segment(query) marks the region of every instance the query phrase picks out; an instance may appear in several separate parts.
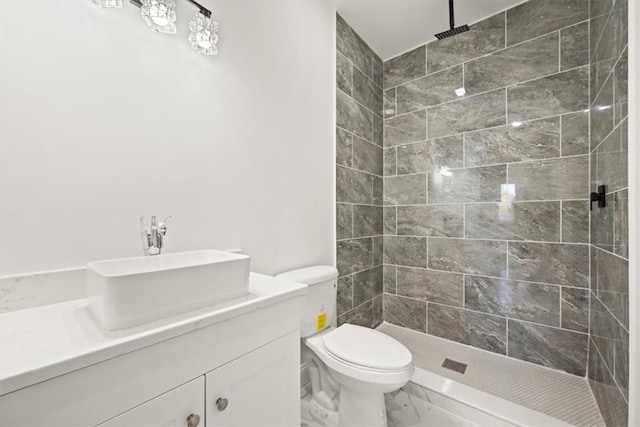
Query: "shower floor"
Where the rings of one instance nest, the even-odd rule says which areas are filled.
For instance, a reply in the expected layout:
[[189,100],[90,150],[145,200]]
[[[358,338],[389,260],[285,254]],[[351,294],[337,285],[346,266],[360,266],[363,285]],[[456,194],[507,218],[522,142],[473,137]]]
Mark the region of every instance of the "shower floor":
[[[604,426],[604,422],[598,409],[586,379],[555,370],[500,355],[386,323],[382,323],[377,330],[393,337],[406,346],[412,353],[416,367],[449,379],[459,383],[563,421],[576,426],[593,427]],[[466,371],[462,374],[441,366],[445,358],[467,364]]]

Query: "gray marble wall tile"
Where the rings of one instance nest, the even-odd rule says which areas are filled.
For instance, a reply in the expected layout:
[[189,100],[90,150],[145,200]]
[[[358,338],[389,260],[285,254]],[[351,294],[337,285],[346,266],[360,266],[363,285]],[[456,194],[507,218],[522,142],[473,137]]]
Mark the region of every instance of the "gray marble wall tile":
[[508,165],[508,174],[510,183],[514,184],[516,188],[516,200],[550,200],[573,199],[584,199],[588,191],[589,166],[588,156],[580,156],[538,161],[533,161]]
[[373,131],[372,112],[367,109],[363,106],[359,104],[346,94],[337,89],[336,101],[337,105],[337,113],[336,118],[337,126],[363,138],[371,141],[373,136]]
[[588,20],[572,27],[566,28],[560,32],[561,69],[566,70],[588,64],[590,56],[589,45],[589,27]]
[[384,176],[393,176],[397,174],[396,161],[396,155],[397,151],[396,147],[393,147],[384,149],[383,159],[384,169]]
[[337,299],[337,315],[339,316],[347,312],[353,308],[353,276],[349,276],[338,278]]
[[614,375],[616,382],[627,400],[629,397],[629,343],[627,342],[615,341],[615,352]]
[[373,69],[373,80],[378,87],[381,88],[383,87],[384,73],[384,64],[382,59],[372,51]]
[[562,137],[561,146],[561,150],[562,156],[589,154],[589,111],[580,111],[580,112],[568,114],[561,116],[561,133]]
[[426,138],[426,111],[422,110],[388,119],[384,120],[384,130],[385,134],[384,141],[384,146],[387,147],[425,140]]
[[337,15],[336,32],[336,42],[337,50],[347,58],[369,77],[372,78],[373,66],[373,58],[374,54],[365,42],[360,37],[344,20],[340,15]]
[[628,405],[619,389],[618,389],[610,372],[597,351],[596,352],[595,379],[589,382],[594,396],[603,417],[605,424],[609,427],[627,427],[628,411]]
[[392,88],[384,91],[383,96],[383,106],[384,110],[383,114],[384,118],[389,118],[393,117],[397,114],[396,99],[396,88]]
[[[606,15],[612,10],[615,0],[589,0],[590,13],[590,18],[599,17],[597,16]],[[601,27],[600,31],[603,29]]]
[[464,98],[434,107],[428,108],[428,131],[429,139],[437,138],[448,135],[506,124],[505,115],[505,90],[501,89],[487,93]]
[[629,257],[629,234],[628,189],[614,193],[614,234],[613,249],[615,254],[627,258]]
[[372,204],[373,200],[372,175],[362,172],[340,166],[337,166],[336,174],[337,196],[337,202],[353,203]]
[[354,309],[339,316],[337,320],[338,326],[347,323],[367,327],[372,327],[374,323],[373,310],[373,300],[369,300],[363,304],[354,308]]
[[381,147],[385,146],[384,145],[384,122],[383,118],[374,114],[373,117],[373,143]]
[[554,326],[560,326],[560,288],[556,286],[531,283],[467,275],[465,276],[464,307],[472,310]]
[[349,133],[341,129],[337,128],[336,131],[336,164],[344,166],[350,167],[352,166],[353,136]]
[[596,270],[596,288],[594,291],[598,297],[625,328],[628,328],[629,322],[629,269],[627,260],[600,249],[592,248],[595,252]]
[[594,203],[594,209],[590,211],[591,217],[591,229],[590,240],[591,244],[607,251],[613,251],[614,227],[614,209],[611,207],[614,199],[613,194],[608,194],[605,199],[609,208],[601,209]]
[[[619,322],[598,298],[592,294],[590,315],[591,333],[592,338],[603,338],[612,341],[617,341],[627,343],[629,342],[629,333]],[[595,344],[599,344],[597,340]],[[613,366],[611,366],[612,370],[613,372]]]
[[558,157],[560,152],[560,117],[531,121],[522,123],[518,126],[508,125],[467,133],[465,137],[465,165],[469,167],[511,162]]
[[610,75],[595,99],[591,111],[591,119],[590,123],[591,137],[591,149],[595,148],[598,144],[606,138],[614,128],[614,112],[613,105],[614,101],[613,84],[613,76]]
[[352,79],[353,67],[351,63],[347,58],[338,52],[336,52],[336,76],[337,86],[339,89],[347,94],[352,95],[352,87],[353,89]]
[[375,266],[382,265],[383,263],[384,246],[383,236],[380,235],[373,237],[373,263]]
[[592,162],[596,161],[597,173],[595,180],[596,185],[604,184],[608,193],[617,191],[622,189],[628,187],[628,152],[620,147],[621,127],[619,127],[609,135],[600,145],[592,157]]
[[587,1],[581,0],[565,0],[561,1],[553,0],[531,0],[515,7],[507,11],[507,45],[512,45],[580,22],[588,19],[589,10]]
[[397,224],[396,215],[396,206],[390,207],[383,207],[383,235],[396,235],[396,222]]
[[427,67],[428,73],[432,73],[496,51],[505,47],[505,15],[504,12],[488,18],[470,26],[470,31],[456,36],[431,42],[427,46]]
[[622,52],[628,40],[627,32],[628,28],[628,12],[626,7],[616,10],[614,9],[606,22],[605,26],[593,53],[592,61],[600,61],[611,58],[617,58]]
[[430,204],[443,203],[458,203],[499,201],[501,192],[502,185],[506,183],[506,165],[500,165],[498,166],[493,166],[432,172],[429,176],[428,187],[428,200]]
[[426,204],[426,174],[414,174],[392,177],[384,177],[384,205],[411,204]]
[[517,122],[588,109],[589,103],[589,67],[582,67],[516,85],[507,89],[508,105],[508,122]]
[[587,374],[587,378],[589,381],[591,387],[593,387],[592,381],[593,382],[595,381],[596,373],[596,362],[598,357],[596,351],[595,345],[592,339],[589,339],[589,357],[587,370],[588,370]]
[[590,66],[590,101],[592,105],[610,74],[611,70],[614,68],[617,57],[596,62],[591,61]]
[[353,205],[353,229],[354,237],[362,237],[380,235],[381,233],[383,221],[383,208],[379,206],[361,205]]
[[383,269],[381,265],[358,273],[353,275],[353,302],[354,306],[358,306],[363,303],[375,297],[383,292]]
[[353,97],[359,102],[376,114],[380,116],[382,115],[383,103],[383,94],[382,89],[377,86],[372,80],[355,67],[353,70]]
[[352,238],[353,236],[353,205],[340,203],[336,203],[336,222],[337,238],[338,240]]
[[396,272],[397,267],[393,265],[389,265],[385,264],[383,267],[383,287],[385,293],[396,294]]
[[384,178],[377,176],[373,176],[373,203],[376,205],[383,205],[384,201]]
[[507,273],[507,243],[503,242],[484,240],[474,240],[439,238],[430,238],[428,244],[428,268],[438,270],[497,277],[506,277]]
[[384,62],[384,89],[389,88],[426,75],[426,47],[424,45]]
[[440,104],[457,98],[455,90],[464,86],[463,81],[463,70],[462,66],[456,66],[401,85],[396,88],[397,92],[397,113],[401,114],[422,109],[426,107]]
[[384,320],[384,298],[383,294],[378,294],[373,300],[373,323],[372,328],[374,329],[381,324]]
[[548,241],[555,242],[560,240],[560,202],[522,202],[503,207],[498,203],[469,204],[465,206],[465,237],[483,239],[518,240]]
[[587,245],[547,243],[519,242],[509,242],[509,278],[516,280],[522,280],[578,287],[589,287],[589,249]]
[[393,295],[384,294],[384,317],[385,321],[396,325],[412,329],[421,332],[426,332],[426,321],[427,317],[426,312],[427,308],[425,302]]
[[353,168],[381,176],[383,173],[383,153],[382,148],[358,137],[354,137],[353,142]]
[[397,147],[397,174],[407,174],[423,172],[428,172],[444,168],[449,169],[463,167],[464,163],[463,154],[464,150],[463,135],[461,134],[400,146]]
[[497,353],[506,355],[506,318],[479,313],[457,308],[429,303],[427,321],[429,334]]
[[464,237],[464,218],[462,205],[445,205],[431,206],[426,205],[422,206],[401,206],[397,207],[397,235],[425,236],[454,237]]
[[616,125],[628,115],[628,59],[627,50],[626,48],[615,66],[613,75],[614,79],[614,124]]
[[576,288],[562,287],[562,311],[561,328],[568,329],[586,333],[589,329],[589,290]]
[[558,72],[559,68],[559,33],[553,33],[548,35],[499,51],[464,64],[464,71],[465,88],[468,94],[478,93],[487,91]]
[[509,318],[508,333],[508,355],[512,357],[552,368],[559,369],[575,375],[585,376],[586,372],[588,335],[580,333],[517,321]]
[[397,265],[427,268],[427,239],[420,237],[394,236],[384,236],[384,263]]
[[589,201],[568,201],[562,201],[562,242],[571,243],[589,243]]
[[456,273],[452,273],[442,272],[418,268],[402,267],[397,267],[397,294],[417,299],[444,304],[452,306],[463,307],[463,297],[464,275]]
[[337,266],[340,276],[344,276],[373,267],[373,250],[371,237],[361,239],[345,240],[337,242]]

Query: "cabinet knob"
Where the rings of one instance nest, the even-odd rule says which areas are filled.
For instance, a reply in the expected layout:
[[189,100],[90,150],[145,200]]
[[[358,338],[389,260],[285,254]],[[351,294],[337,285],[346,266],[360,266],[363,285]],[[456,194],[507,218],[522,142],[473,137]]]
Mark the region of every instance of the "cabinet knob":
[[228,404],[228,399],[221,397],[217,399],[215,403],[218,410],[219,411],[223,411],[227,408]]
[[199,425],[201,418],[199,415],[196,415],[192,414],[188,416],[187,421],[187,427],[196,427]]

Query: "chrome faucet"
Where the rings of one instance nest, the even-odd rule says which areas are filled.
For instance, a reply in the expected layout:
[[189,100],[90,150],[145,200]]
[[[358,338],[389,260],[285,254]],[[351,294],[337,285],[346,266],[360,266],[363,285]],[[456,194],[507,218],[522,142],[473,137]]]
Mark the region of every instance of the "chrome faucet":
[[167,217],[161,222],[157,222],[156,215],[152,215],[151,218],[150,230],[147,232],[144,215],[140,219],[140,227],[142,244],[145,255],[149,256],[161,254],[164,243],[164,237],[166,234],[167,228],[165,223],[171,216]]

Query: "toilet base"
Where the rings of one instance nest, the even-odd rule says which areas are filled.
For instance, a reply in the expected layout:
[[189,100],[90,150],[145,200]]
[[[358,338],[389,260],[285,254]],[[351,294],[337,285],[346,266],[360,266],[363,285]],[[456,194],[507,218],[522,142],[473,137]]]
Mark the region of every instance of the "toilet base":
[[366,393],[346,387],[342,385],[340,391],[340,401],[338,415],[338,427],[387,427],[387,421],[384,397],[383,393]]

